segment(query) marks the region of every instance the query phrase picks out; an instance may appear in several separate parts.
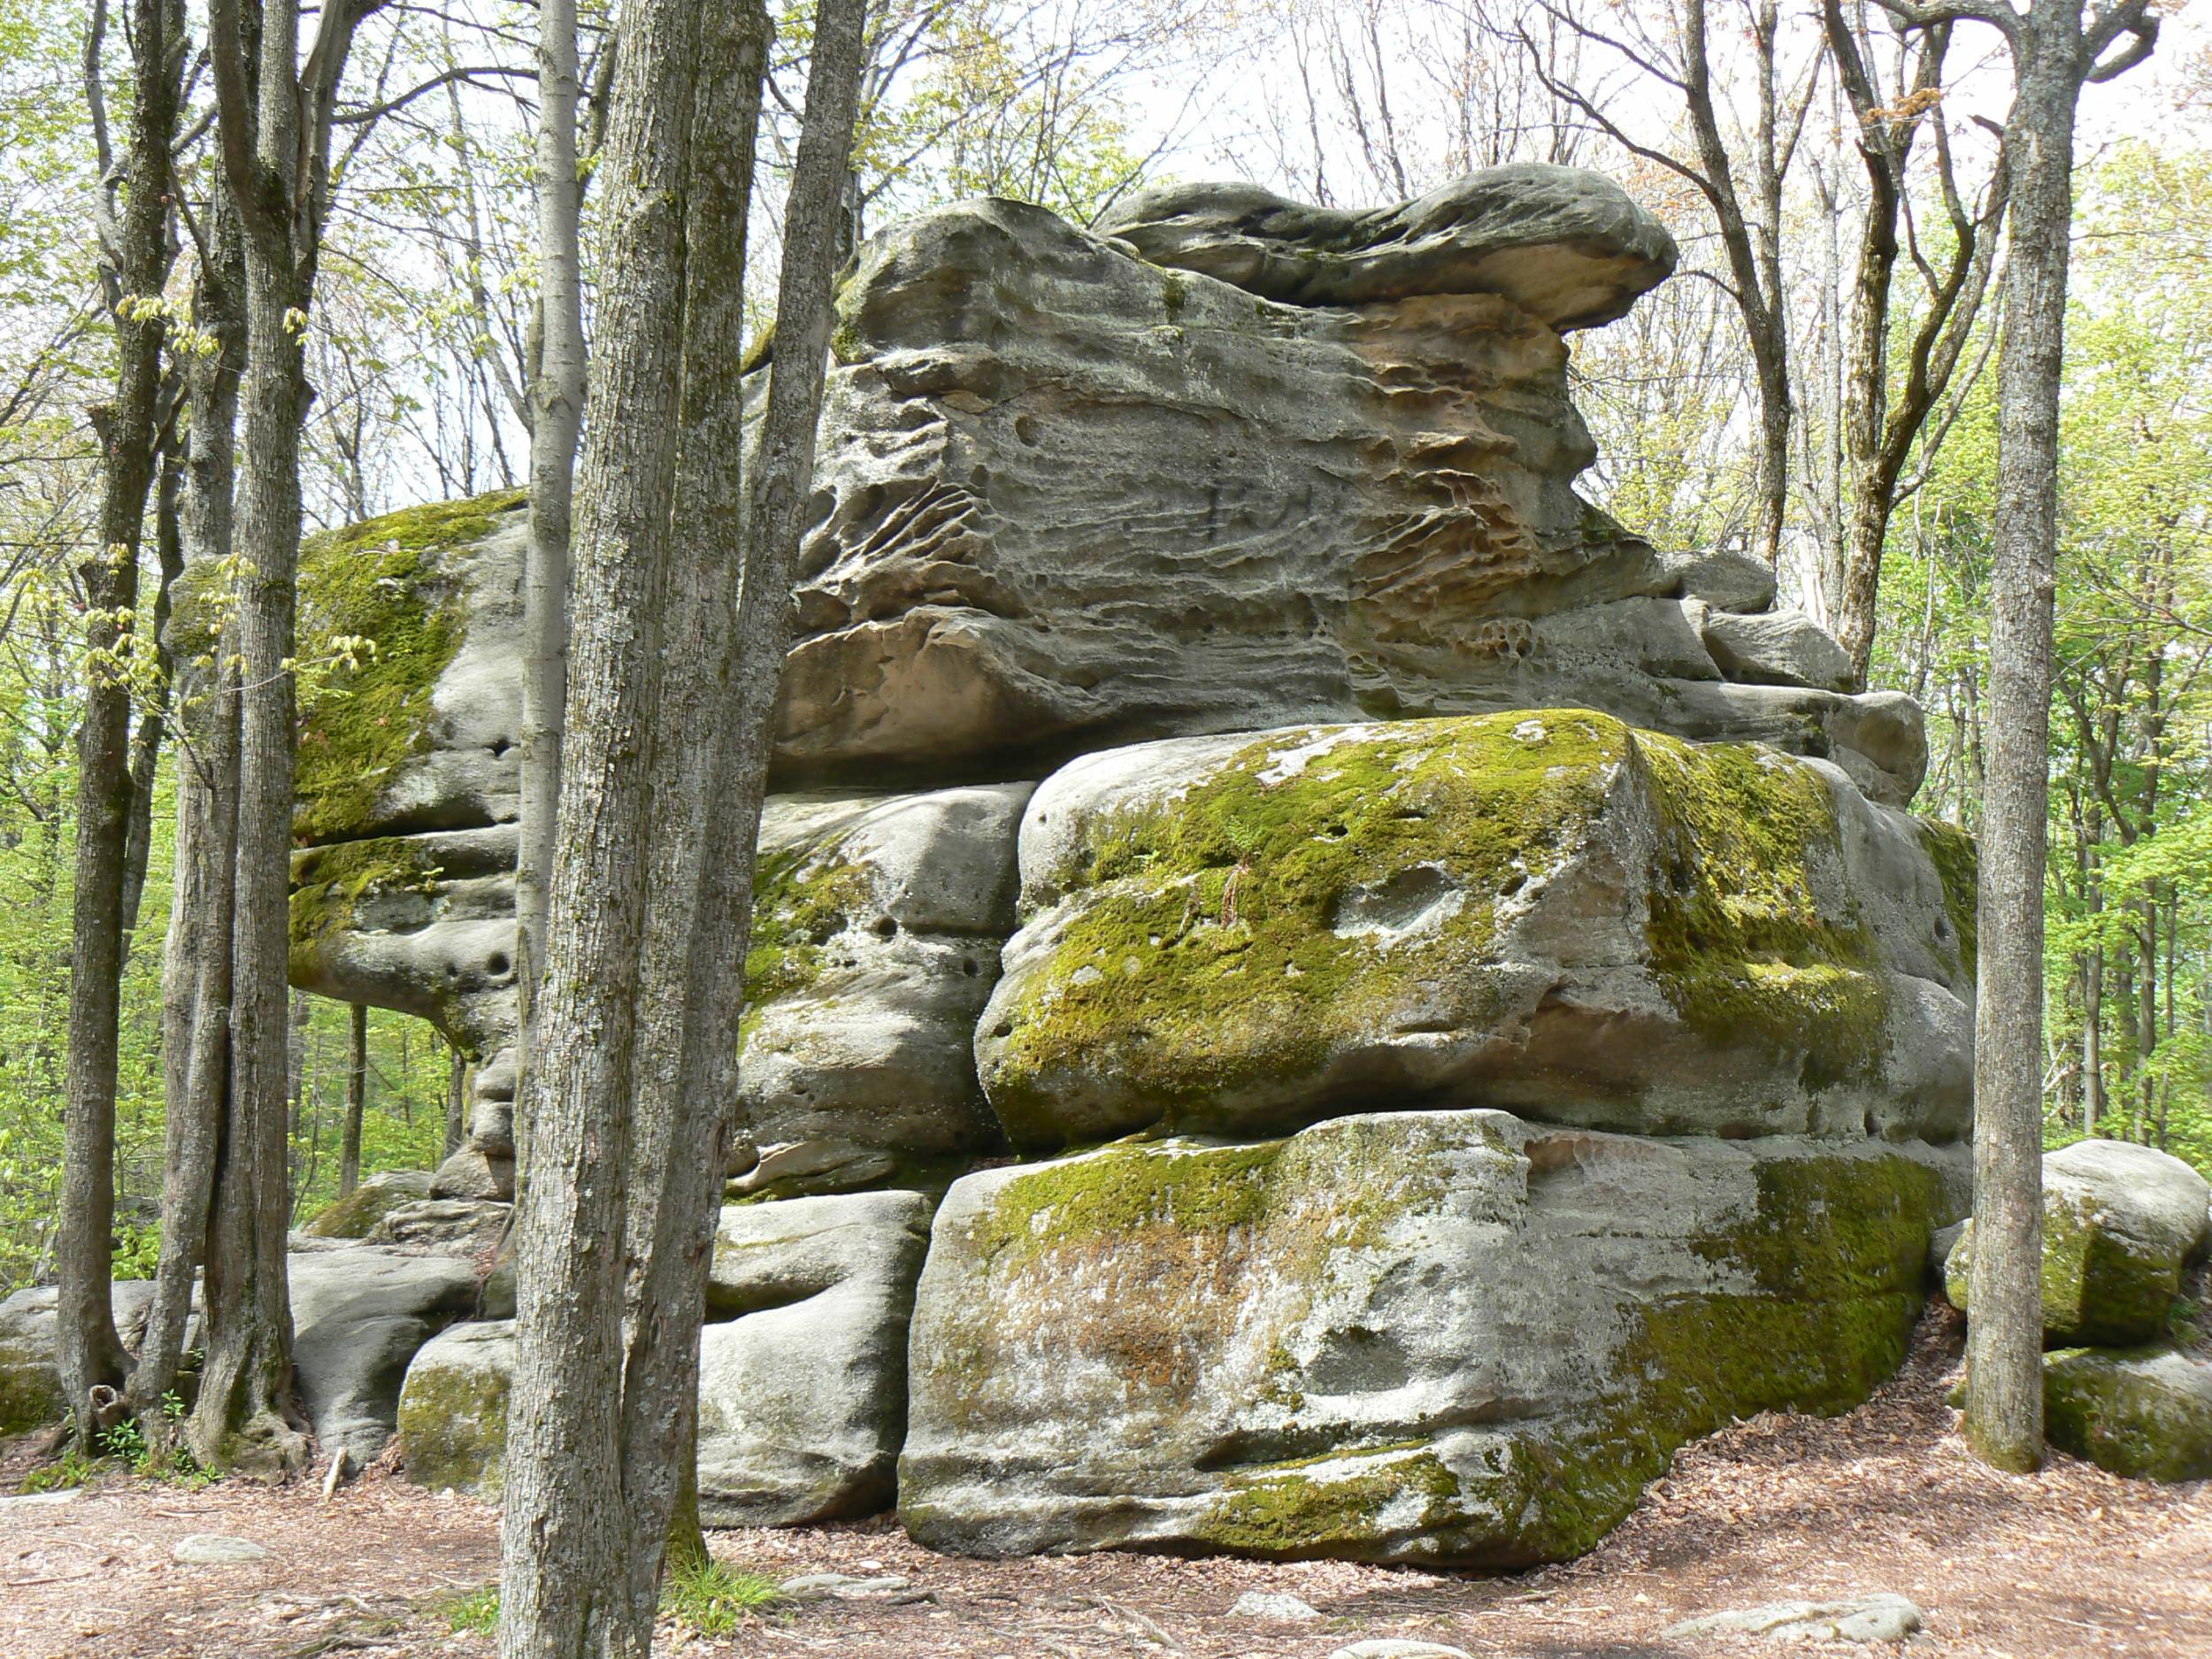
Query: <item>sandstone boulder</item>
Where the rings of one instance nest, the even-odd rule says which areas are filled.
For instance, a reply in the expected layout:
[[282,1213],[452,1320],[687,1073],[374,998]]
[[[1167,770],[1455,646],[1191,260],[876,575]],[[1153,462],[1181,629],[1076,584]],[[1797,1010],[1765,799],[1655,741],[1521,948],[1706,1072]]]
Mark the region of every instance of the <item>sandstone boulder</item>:
[[2054,1445],[2119,1475],[2170,1482],[2212,1479],[2212,1363],[2160,1346],[2129,1349],[2067,1348],[2044,1356],[2047,1432]]
[[1878,798],[1901,803],[1925,769],[1923,722],[1909,699],[1847,695],[1799,618],[1741,646],[1741,678],[1714,659],[1690,608],[1764,609],[1773,588],[1735,560],[1662,554],[1580,499],[1572,487],[1595,450],[1570,397],[1561,328],[1617,313],[1671,257],[1663,233],[1609,184],[1544,167],[1483,175],[1379,217],[1300,210],[1249,190],[1179,186],[1140,198],[1096,235],[1037,208],[1000,200],[947,207],[875,237],[842,291],[815,481],[828,511],[804,546],[778,752],[787,775],[879,782],[887,771],[1033,776],[1085,750],[1146,738],[1277,726],[1287,722],[1584,705],[1693,739],[1752,739],[1833,759]]
[[[927,1237],[933,1202],[918,1192],[879,1191],[732,1205],[723,1210],[714,1246],[702,1341],[698,1475],[702,1517],[714,1525],[790,1525],[877,1512],[889,1506],[905,1420],[907,1326]],[[457,1325],[420,1349],[408,1372],[397,1417],[403,1464],[411,1480],[495,1498],[503,1488],[507,1405],[515,1349],[511,1319]]]
[[917,1192],[879,1191],[727,1207],[717,1233],[702,1343],[698,1488],[703,1518],[718,1525],[787,1525],[880,1512],[893,1502],[897,1452],[905,1429],[906,1332],[927,1238],[933,1202]]
[[452,1489],[495,1500],[503,1489],[507,1409],[514,1362],[513,1324],[509,1320],[464,1323],[449,1327],[419,1350],[407,1370],[397,1410],[397,1427],[403,1465],[410,1479],[435,1489]]
[[[2212,1236],[2212,1185],[2181,1160],[2154,1148],[2121,1141],[2088,1139],[2045,1156],[2043,1162],[2043,1302],[2046,1340],[2053,1345],[2124,1345],[2147,1341],[2164,1334],[2186,1265],[2202,1255]],[[1945,1264],[1947,1294],[1955,1307],[1968,1312],[1974,1229],[1968,1224]]]
[[[326,1451],[343,1447],[362,1464],[375,1458],[394,1430],[403,1379],[418,1348],[474,1305],[476,1277],[467,1263],[449,1257],[311,1239],[288,1256],[296,1385],[315,1436]],[[50,1286],[20,1292],[0,1303],[0,1432],[12,1432],[58,1420],[62,1407],[56,1360],[56,1292]],[[153,1294],[149,1281],[119,1281],[112,1290],[119,1332],[128,1348],[139,1341]],[[186,1335],[187,1350],[197,1343],[197,1291]]]
[[952,788],[912,795],[774,796],[764,813],[741,1059],[741,1117],[761,1160],[738,1181],[739,1191],[799,1191],[880,1181],[903,1163],[990,1149],[999,1144],[998,1130],[975,1079],[972,1027],[998,975],[999,948],[1015,925],[1017,835],[1029,784]]
[[1440,294],[1501,295],[1561,332],[1615,320],[1673,270],[1678,251],[1665,229],[1604,175],[1564,166],[1518,163],[1456,179],[1415,200],[1362,212],[1298,204],[1248,184],[1180,184],[1155,187],[1126,198],[1100,217],[1097,233],[1127,243],[1152,264],[1194,271],[1270,299],[1304,305],[1343,305]]
[[977,1028],[978,1066],[990,1103],[1018,1146],[1105,1139],[1156,1125],[1212,1134],[1269,1133],[1377,1104],[1498,1105],[1543,1120],[1654,1133],[1872,1133],[1949,1141],[1965,1133],[1970,1110],[1972,852],[1963,835],[1869,804],[1835,769],[1749,746],[1691,746],[1586,711],[1549,711],[1168,741],[1087,757],[1051,777],[1033,796],[1022,829],[1023,928],[1006,946],[1004,973]]
[[979,1171],[955,1184],[938,1214],[913,1317],[910,1417],[899,1502],[908,1529],[929,1548],[992,1555],[1118,1547],[1510,1566],[1577,1555],[1617,1522],[1681,1441],[1761,1409],[1844,1409],[1894,1368],[1919,1310],[1928,1233],[1963,1206],[1964,1149],[1787,1138],[1662,1140],[1543,1127],[1498,1111],[1472,1110],[1340,1118],[1280,1141],[1122,1144],[1049,1163]]
[[366,1238],[393,1207],[428,1199],[433,1179],[427,1171],[387,1171],[365,1176],[352,1194],[332,1202],[300,1229],[312,1238],[342,1240]]
[[296,1386],[320,1448],[326,1454],[343,1447],[360,1465],[375,1459],[395,1430],[403,1380],[417,1353],[432,1337],[473,1310],[477,1278],[468,1263],[449,1256],[411,1253],[370,1246],[350,1245],[290,1256],[289,1271]]

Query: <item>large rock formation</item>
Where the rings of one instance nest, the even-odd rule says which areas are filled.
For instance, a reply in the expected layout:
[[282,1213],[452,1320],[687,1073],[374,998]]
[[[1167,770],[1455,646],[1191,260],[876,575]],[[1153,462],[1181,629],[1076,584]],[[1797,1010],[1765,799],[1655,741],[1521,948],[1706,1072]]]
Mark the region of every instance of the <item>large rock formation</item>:
[[1262,1555],[1516,1565],[1580,1553],[1618,1520],[1682,1440],[1760,1409],[1834,1409],[1854,1404],[1897,1364],[1921,1302],[1929,1219],[1962,1202],[1963,1152],[1789,1138],[1657,1140],[1548,1128],[1479,1110],[1337,1118],[1285,1141],[1221,1145],[1169,1141],[977,1174],[955,1185],[938,1217],[917,1310],[900,1511],[916,1537],[935,1547],[993,1555],[1130,1545]]
[[[1684,1438],[1756,1409],[1848,1405],[1897,1359],[1933,1228],[1955,1217],[1970,1068],[1972,846],[1902,814],[1925,760],[1919,710],[1901,696],[1856,692],[1835,641],[1777,600],[1772,572],[1729,549],[1655,549],[1575,493],[1593,444],[1569,397],[1567,332],[1617,318],[1672,266],[1664,231],[1606,180],[1555,168],[1509,168],[1370,214],[1311,211],[1241,187],[1179,187],[1135,196],[1093,233],[1006,201],[953,206],[876,237],[842,288],[746,970],[740,1137],[703,1348],[701,1493],[710,1515],[764,1522],[869,1510],[896,1498],[918,1536],[988,1552],[1134,1544],[1431,1561],[1527,1562],[1586,1548]],[[472,1140],[424,1200],[390,1207],[376,1235],[487,1225],[511,1175],[519,506],[502,496],[375,520],[305,550],[311,635],[376,638],[306,699],[292,965],[300,984],[432,1017],[479,1060]],[[496,1489],[508,1334],[468,1323],[421,1348],[399,1412],[410,1466],[434,1482]],[[1134,1133],[1145,1141],[1022,1165],[1003,1159]]]
[[1157,735],[1266,728],[1289,722],[1583,705],[1690,739],[1745,738],[1834,759],[1877,798],[1901,804],[1925,765],[1919,711],[1902,697],[1842,694],[1842,659],[1809,620],[1782,612],[1747,627],[1728,614],[1771,607],[1771,577],[1734,557],[1663,555],[1579,498],[1571,487],[1595,451],[1569,396],[1563,328],[1614,316],[1672,266],[1666,234],[1608,181],[1561,169],[1507,168],[1379,216],[1317,214],[1240,188],[1192,187],[1141,197],[1091,235],[1039,209],[996,200],[945,209],[878,236],[843,292],[816,485],[830,505],[805,549],[780,740],[789,770],[839,779],[951,765],[1034,775],[1082,751]]
[[1970,889],[1963,838],[1869,803],[1835,768],[1741,745],[1699,746],[1632,730],[1605,715],[1578,711],[1332,727],[1147,744],[1088,757],[1058,772],[1035,795],[1020,845],[1025,918],[976,1040],[991,1105],[1022,1146],[1095,1141],[1160,1123],[1211,1133],[1266,1133],[1382,1102],[1486,1103],[1560,1121],[1649,1133],[1862,1133],[1956,1140],[1970,1115]]

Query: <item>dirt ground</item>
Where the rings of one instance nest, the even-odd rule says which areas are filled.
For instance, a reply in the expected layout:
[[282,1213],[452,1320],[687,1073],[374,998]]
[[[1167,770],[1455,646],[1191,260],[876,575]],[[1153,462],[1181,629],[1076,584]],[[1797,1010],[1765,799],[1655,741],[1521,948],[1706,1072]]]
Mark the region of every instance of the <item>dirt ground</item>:
[[[942,1655],[986,1659],[1317,1659],[1358,1639],[1402,1635],[1520,1659],[1617,1659],[1868,1650],[1774,1647],[1750,1636],[1669,1642],[1661,1632],[1685,1617],[1769,1601],[1887,1590],[1912,1598],[1927,1616],[1915,1654],[2014,1659],[2212,1656],[2212,1482],[2170,1489],[2122,1480],[2062,1457],[2038,1478],[2005,1478],[1965,1453],[1942,1393],[1955,1367],[1962,1325],[1940,1309],[1924,1321],[1905,1371],[1864,1408],[1835,1420],[1764,1416],[1684,1449],[1632,1517],[1583,1561],[1521,1575],[1487,1578],[1328,1563],[1278,1564],[1118,1555],[977,1563],[926,1554],[886,1521],[822,1528],[715,1533],[717,1555],[780,1578],[823,1571],[904,1577],[910,1587],[884,1601],[810,1602],[758,1618],[718,1643],[667,1626],[660,1647],[669,1654],[884,1659]],[[274,1491],[227,1484],[199,1490],[119,1479],[56,1502],[0,1500],[0,1654],[11,1659],[315,1658],[479,1659],[495,1651],[490,1636],[454,1633],[437,1605],[496,1576],[496,1512],[478,1502],[426,1493],[380,1468],[344,1487],[326,1504],[313,1484]],[[265,1546],[267,1558],[239,1565],[186,1567],[171,1559],[175,1540],[192,1532],[227,1532]],[[1324,1616],[1302,1624],[1230,1617],[1229,1607],[1247,1589],[1293,1593]]]

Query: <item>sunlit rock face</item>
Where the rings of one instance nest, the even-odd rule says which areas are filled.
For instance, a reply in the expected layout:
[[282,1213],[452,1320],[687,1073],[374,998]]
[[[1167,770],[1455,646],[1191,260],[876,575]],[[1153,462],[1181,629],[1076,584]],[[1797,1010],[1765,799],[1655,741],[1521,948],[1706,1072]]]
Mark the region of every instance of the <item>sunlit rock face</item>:
[[1182,187],[1139,197],[1089,234],[1039,209],[999,200],[954,206],[883,233],[842,290],[816,482],[825,515],[806,545],[779,750],[792,773],[842,779],[947,766],[1034,776],[1078,753],[1143,738],[1270,727],[1290,721],[1578,705],[1694,740],[1747,739],[1836,760],[1874,797],[1900,804],[1917,785],[1926,757],[1918,710],[1901,697],[1848,695],[1841,654],[1803,617],[1774,612],[1771,577],[1739,556],[1659,552],[1581,499],[1572,487],[1595,451],[1569,395],[1564,330],[1617,316],[1672,267],[1666,234],[1609,181],[1564,169],[1509,168],[1377,215],[1302,210],[1241,187]]

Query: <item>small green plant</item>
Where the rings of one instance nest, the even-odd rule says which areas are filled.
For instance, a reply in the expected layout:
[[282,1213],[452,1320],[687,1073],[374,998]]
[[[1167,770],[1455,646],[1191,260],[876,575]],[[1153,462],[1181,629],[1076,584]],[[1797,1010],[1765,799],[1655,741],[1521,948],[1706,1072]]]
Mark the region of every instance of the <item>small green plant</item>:
[[733,1633],[748,1617],[771,1609],[783,1600],[780,1586],[774,1579],[710,1559],[673,1566],[663,1588],[662,1610],[704,1637],[718,1638]]
[[447,1599],[438,1609],[454,1633],[488,1634],[495,1631],[500,1622],[500,1588],[495,1583]]
[[104,1460],[85,1457],[73,1442],[58,1460],[34,1470],[21,1483],[20,1493],[27,1494],[71,1489],[84,1486],[103,1471]]

